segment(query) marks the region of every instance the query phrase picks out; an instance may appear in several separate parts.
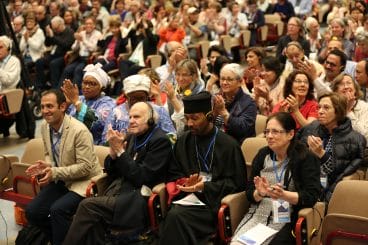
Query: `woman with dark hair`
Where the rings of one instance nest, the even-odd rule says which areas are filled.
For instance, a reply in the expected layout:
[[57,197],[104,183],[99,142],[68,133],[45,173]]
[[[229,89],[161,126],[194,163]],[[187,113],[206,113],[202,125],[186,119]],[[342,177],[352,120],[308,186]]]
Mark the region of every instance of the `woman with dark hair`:
[[111,34],[104,39],[98,41],[97,45],[101,50],[105,52],[103,56],[99,56],[95,63],[100,63],[104,66],[101,68],[107,72],[117,68],[117,59],[120,53],[124,53],[127,52],[126,47],[128,43],[128,38],[122,38],[122,35],[120,29],[121,24],[121,20],[119,15],[113,15],[109,17],[109,26]]
[[344,73],[337,76],[334,81],[332,87],[333,92],[336,92],[346,97],[347,101],[347,116],[351,121],[353,129],[360,133],[368,140],[368,103],[361,99],[362,95],[362,92],[358,83],[354,82],[354,79],[349,75]]
[[346,116],[347,108],[347,101],[345,97],[335,93],[329,93],[319,97],[318,114],[318,119],[307,126],[299,130],[298,135],[298,139],[300,139],[309,146],[310,151],[314,153],[320,160],[322,193],[320,198],[328,202],[337,183],[344,177],[353,173],[359,168],[363,161],[364,157],[364,152],[366,145],[366,140],[364,136],[353,130],[351,120]]
[[249,91],[251,91],[253,87],[253,81],[255,77],[259,76],[262,70],[262,63],[261,61],[266,55],[265,51],[260,47],[251,47],[246,50],[245,55],[247,66],[244,72],[244,81]]
[[76,11],[70,9],[66,9],[63,15],[63,18],[66,26],[70,27],[73,31],[77,31],[79,27],[78,20],[77,12],[74,12]]
[[128,76],[137,74],[139,70],[143,69],[145,66],[146,60],[150,54],[151,55],[157,54],[157,46],[159,39],[158,35],[153,34],[152,30],[153,26],[150,20],[148,20],[146,15],[143,15],[139,22],[131,28],[131,29],[126,37],[130,39],[131,47],[133,51],[129,59],[123,60],[118,64],[121,77],[122,80]]
[[253,94],[260,114],[268,116],[271,112],[276,103],[280,101],[284,98],[283,93],[284,82],[281,81],[280,77],[283,71],[283,66],[278,59],[272,56],[266,56],[262,61],[262,71],[259,77],[255,77],[254,82]]
[[213,69],[216,58],[220,56],[224,56],[226,55],[226,51],[222,46],[218,45],[214,45],[209,48],[207,58],[202,58],[200,62],[201,77],[202,77],[205,82],[210,78],[211,74],[212,72],[213,74]]
[[221,68],[225,65],[230,63],[232,62],[231,59],[226,56],[220,56],[216,58],[216,59],[213,66],[213,70],[211,74],[209,79],[208,80],[207,79],[206,90],[212,94],[216,94],[220,92],[220,82],[219,80]]
[[296,130],[308,124],[317,119],[318,113],[318,105],[314,98],[314,88],[312,79],[304,72],[296,70],[291,73],[285,82],[284,88],[283,95],[285,99],[276,104],[272,112],[276,112],[281,111],[286,112],[290,112],[292,116],[295,120],[297,125]]
[[[320,173],[319,162],[317,158],[309,151],[307,147],[295,139],[296,123],[289,113],[279,112],[270,116],[267,120],[266,128],[264,132],[268,146],[261,149],[255,157],[252,163],[252,173],[246,189],[247,199],[251,202],[251,206],[248,212],[240,223],[230,244],[244,244],[237,241],[240,236],[255,226],[259,224],[265,225],[278,231],[276,234],[268,238],[263,244],[295,244],[295,239],[292,234],[293,229],[297,220],[299,210],[306,207],[312,207],[317,202],[320,191],[320,182],[319,177]],[[286,208],[280,212],[279,206]],[[284,214],[286,219],[281,219]]]

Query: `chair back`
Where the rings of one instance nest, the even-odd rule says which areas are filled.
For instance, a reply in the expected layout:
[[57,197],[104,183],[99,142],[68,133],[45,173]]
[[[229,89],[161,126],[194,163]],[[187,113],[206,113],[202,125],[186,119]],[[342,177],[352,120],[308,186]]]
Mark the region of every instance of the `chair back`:
[[345,180],[338,183],[334,191],[331,199],[328,205],[328,212],[324,219],[322,227],[322,244],[347,245],[345,244],[356,245],[368,244],[368,181],[352,180]]
[[13,174],[12,173],[11,164],[14,162],[18,162],[19,160],[17,156],[9,155],[0,155],[0,192],[2,192],[2,191],[12,187]]
[[266,128],[266,124],[267,120],[268,117],[260,114],[257,114],[256,118],[255,125],[256,136],[259,137],[263,137],[263,133]]
[[160,66],[162,61],[162,59],[161,55],[157,55],[159,54],[155,55],[150,55],[146,58],[149,60],[149,66],[153,69],[154,69]]
[[106,157],[108,156],[109,152],[109,147],[105,146],[98,145],[94,145],[94,150],[99,162],[101,167],[104,167],[104,162]]
[[34,138],[36,139],[31,139],[31,140],[27,142],[24,152],[21,158],[21,163],[33,164],[38,160],[45,160],[45,153],[44,146],[42,138]]
[[266,138],[258,137],[249,137],[251,138],[246,138],[243,142],[241,146],[242,152],[246,162],[247,172],[247,178],[249,179],[251,172],[252,161],[260,149],[268,145],[267,144]]
[[20,111],[23,99],[24,92],[23,89],[11,89],[7,90],[4,90],[0,92],[0,94],[5,96],[6,103],[5,101],[2,101],[2,109],[5,110],[1,112],[5,114],[5,115],[14,114]]

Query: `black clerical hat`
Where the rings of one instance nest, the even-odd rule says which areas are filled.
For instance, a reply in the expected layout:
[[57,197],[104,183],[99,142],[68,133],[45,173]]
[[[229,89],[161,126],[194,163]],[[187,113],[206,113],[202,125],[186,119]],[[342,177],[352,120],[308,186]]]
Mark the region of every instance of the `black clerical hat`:
[[187,96],[183,98],[184,108],[184,113],[187,114],[199,113],[201,112],[205,114],[206,114],[212,110],[211,96],[212,95],[208,92],[205,91],[194,95]]

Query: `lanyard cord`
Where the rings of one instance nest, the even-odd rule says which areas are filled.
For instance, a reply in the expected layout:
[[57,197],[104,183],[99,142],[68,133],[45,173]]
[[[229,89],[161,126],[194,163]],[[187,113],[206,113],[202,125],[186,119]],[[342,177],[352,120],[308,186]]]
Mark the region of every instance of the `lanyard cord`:
[[288,165],[289,159],[287,158],[283,161],[281,167],[281,172],[279,177],[275,161],[276,157],[274,153],[272,159],[273,164],[273,168],[275,175],[277,183],[282,183],[283,176],[284,176],[287,165]]
[[159,126],[156,126],[151,132],[144,140],[143,143],[142,143],[138,145],[137,144],[137,137],[135,137],[134,142],[134,150],[135,152],[145,145],[147,144],[147,143],[151,138],[154,132],[157,128]]
[[[58,165],[60,150],[59,153],[56,151],[56,146],[60,143],[61,137],[62,135],[58,132],[54,132],[50,127],[50,134],[51,146],[53,158],[57,166],[57,163]],[[54,144],[53,141],[54,135],[56,135],[56,141]]]
[[[201,161],[207,173],[209,173],[212,167],[213,159],[214,155],[214,151],[216,139],[218,133],[218,129],[219,128],[215,127],[215,132],[208,146],[206,153],[204,157],[199,152],[198,146],[197,143],[197,138],[195,135],[195,144],[196,154],[198,165],[201,172]],[[207,158],[212,147],[211,159],[208,167],[208,163]]]

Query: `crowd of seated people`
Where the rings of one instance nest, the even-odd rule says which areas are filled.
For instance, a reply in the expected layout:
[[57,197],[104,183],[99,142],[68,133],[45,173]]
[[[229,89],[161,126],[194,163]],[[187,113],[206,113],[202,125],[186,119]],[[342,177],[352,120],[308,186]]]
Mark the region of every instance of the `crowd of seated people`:
[[[84,197],[78,195],[79,208],[74,207],[75,220],[71,227],[83,227],[81,234],[72,229],[55,238],[47,228],[48,236],[57,244],[65,238],[68,244],[101,242],[105,231],[103,226],[125,225],[115,219],[123,217],[124,210],[115,208],[115,203],[141,202],[142,196],[122,201],[122,196],[129,195],[147,185],[149,189],[159,182],[166,182],[170,204],[168,214],[160,228],[161,244],[183,244],[197,244],[209,238],[216,230],[216,212],[223,196],[245,190],[253,212],[245,216],[232,240],[235,245],[239,236],[259,223],[269,226],[278,232],[266,241],[270,244],[296,244],[290,233],[296,221],[297,211],[304,207],[312,207],[317,200],[329,202],[337,182],[364,166],[364,151],[368,137],[367,119],[368,51],[367,5],[361,0],[358,5],[347,2],[340,6],[333,3],[323,6],[332,9],[323,16],[317,16],[322,4],[311,1],[272,0],[220,1],[159,1],[121,0],[111,1],[93,0],[89,1],[61,0],[31,1],[13,0],[8,6],[14,26],[25,25],[18,30],[21,54],[28,68],[35,68],[34,90],[45,91],[52,88],[62,92],[66,100],[53,103],[63,104],[62,112],[84,124],[91,134],[94,144],[110,146],[110,153],[105,162],[106,173],[113,177],[112,191],[97,199],[82,201]],[[251,179],[247,180],[244,160],[240,148],[245,139],[256,136],[257,114],[268,117],[264,133],[267,144],[254,158]],[[282,34],[274,44],[260,39],[261,27],[267,25],[270,32],[273,23],[266,23],[267,14],[276,16],[283,24]],[[242,40],[243,32],[250,30],[250,47],[244,47],[243,40],[239,46],[224,49],[223,35]],[[272,213],[276,198],[279,203],[287,203],[291,209],[287,221],[281,222]],[[4,90],[3,70],[12,69],[7,63],[16,58],[2,51],[0,40],[0,82]],[[202,203],[194,208],[172,203],[187,196]],[[161,64],[155,67],[149,62],[151,56],[160,56]],[[61,166],[44,164],[42,172],[48,172]],[[44,119],[49,120],[49,109],[43,104],[42,112]],[[113,94],[107,88],[119,84],[122,89]],[[198,44],[209,41],[208,55]],[[162,162],[156,164],[153,153],[162,157]],[[146,227],[147,220],[140,220],[139,228]],[[275,45],[272,52],[265,48],[267,44]],[[6,137],[9,133],[7,127],[0,129]],[[46,181],[60,183],[50,175]],[[87,217],[93,223],[86,227]],[[144,214],[136,219],[147,219]],[[149,165],[148,159],[158,166]],[[130,232],[136,228],[127,226]],[[100,208],[106,203],[107,209]]]

